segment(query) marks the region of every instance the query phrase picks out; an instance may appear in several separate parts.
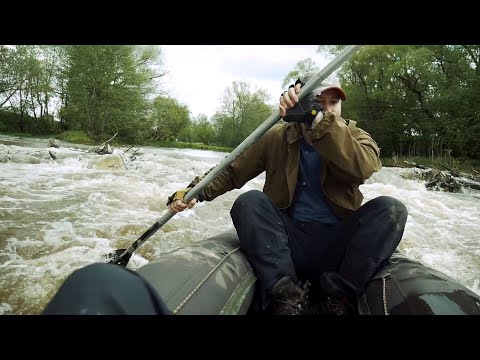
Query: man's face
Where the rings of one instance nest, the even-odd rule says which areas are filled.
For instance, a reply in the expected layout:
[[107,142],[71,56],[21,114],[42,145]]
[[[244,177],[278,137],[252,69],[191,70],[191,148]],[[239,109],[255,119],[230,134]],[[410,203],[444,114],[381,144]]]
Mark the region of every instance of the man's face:
[[318,102],[321,104],[324,109],[324,111],[331,110],[329,111],[333,111],[340,116],[341,116],[341,104],[342,102],[336,89],[325,89],[321,94],[317,95]]

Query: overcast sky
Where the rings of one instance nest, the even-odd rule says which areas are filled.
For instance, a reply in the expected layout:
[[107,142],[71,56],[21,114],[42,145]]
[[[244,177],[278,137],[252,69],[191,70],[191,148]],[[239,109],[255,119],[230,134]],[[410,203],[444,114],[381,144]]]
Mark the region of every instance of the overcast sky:
[[249,83],[252,91],[256,89],[265,89],[271,95],[271,102],[276,104],[276,100],[283,90],[281,84],[287,73],[294,69],[298,61],[311,57],[322,69],[329,61],[316,52],[318,45],[162,45],[164,66],[169,72],[165,79],[165,84],[170,95],[189,107],[192,115],[197,117],[201,112],[210,117],[217,111],[221,98],[227,87],[231,86],[233,81],[243,81]]

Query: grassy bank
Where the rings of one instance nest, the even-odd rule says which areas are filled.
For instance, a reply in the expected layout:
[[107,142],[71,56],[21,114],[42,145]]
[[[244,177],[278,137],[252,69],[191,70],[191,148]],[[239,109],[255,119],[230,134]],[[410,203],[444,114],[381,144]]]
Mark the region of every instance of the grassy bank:
[[440,164],[445,164],[450,168],[459,171],[469,173],[473,173],[473,170],[480,172],[480,160],[478,159],[460,158],[456,159],[452,158],[441,158],[421,157],[396,157],[392,158],[381,158],[383,166],[390,167],[410,167],[404,162],[413,162],[424,166],[441,170],[445,170],[447,169]]
[[[475,171],[480,172],[480,159],[458,158],[459,159],[449,158],[414,157],[382,157],[382,164],[386,167],[409,167],[404,161],[412,162],[429,167],[444,170],[446,169],[439,164],[445,164],[452,169],[468,173],[472,173]],[[163,148],[182,148],[207,150],[231,153],[233,148],[212,145],[207,145],[200,143],[196,143],[157,141],[148,140],[134,144],[130,141],[122,139],[117,136],[110,142],[114,146],[129,146],[134,145],[134,147],[149,146]],[[97,139],[80,131],[76,131],[64,132],[59,134],[43,135],[34,135],[26,133],[3,132],[1,133],[9,135],[28,138],[28,137],[43,138],[53,138],[73,143],[97,146],[110,138]]]
[[81,131],[70,131],[68,132],[63,132],[54,136],[51,136],[57,139],[62,140],[67,142],[79,144],[94,145],[100,145],[101,142],[90,136]]
[[15,132],[1,131],[0,134],[24,138],[33,138],[48,139],[53,137],[53,135],[49,134],[34,134],[18,132]]
[[[183,148],[207,150],[223,152],[231,152],[233,148],[210,145],[206,145],[201,143],[194,143],[158,141],[149,140],[133,144],[131,141],[120,138],[117,136],[110,142],[114,146],[129,146],[134,145],[135,147],[148,146],[163,148]],[[54,136],[44,136],[47,138],[53,138],[71,143],[91,145],[99,145],[110,138],[101,139],[97,139],[80,131],[70,131],[61,133]],[[18,134],[15,136],[26,136],[23,134]]]
[[233,148],[201,144],[203,143],[193,143],[177,142],[155,141],[145,141],[144,145],[156,147],[169,148],[183,148],[196,149],[216,151],[223,152],[232,152]]

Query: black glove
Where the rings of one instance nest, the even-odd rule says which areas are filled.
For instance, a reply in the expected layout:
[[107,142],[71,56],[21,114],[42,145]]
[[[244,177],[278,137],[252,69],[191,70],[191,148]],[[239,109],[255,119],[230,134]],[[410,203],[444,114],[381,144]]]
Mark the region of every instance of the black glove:
[[[311,125],[318,114],[320,112],[323,110],[322,106],[317,101],[315,97],[311,93],[306,96],[292,108],[287,110],[283,120],[287,122],[295,122],[306,123],[309,125]],[[289,88],[296,86],[299,82],[303,87],[304,83],[299,79],[296,80],[295,85],[291,84]]]

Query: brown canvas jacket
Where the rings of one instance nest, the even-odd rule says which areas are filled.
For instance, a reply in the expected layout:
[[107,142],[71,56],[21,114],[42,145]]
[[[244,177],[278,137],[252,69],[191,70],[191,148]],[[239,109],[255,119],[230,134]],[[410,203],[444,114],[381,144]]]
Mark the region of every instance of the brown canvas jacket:
[[[357,210],[361,205],[364,198],[358,187],[375,172],[380,170],[382,166],[379,158],[380,150],[375,142],[368,133],[361,129],[356,127],[356,121],[346,120],[332,113],[327,113],[324,117],[308,134],[314,148],[320,153],[324,160],[321,177],[321,185],[328,200],[337,216],[343,218],[352,211]],[[205,187],[198,199],[210,201],[230,190],[240,187],[266,170],[266,178],[263,190],[280,208],[288,208],[293,199],[298,173],[300,154],[300,144],[298,140],[302,137],[301,124],[281,122],[275,125],[254,144],[235,159],[230,166],[217,176],[210,184]],[[196,185],[208,172],[201,177],[196,177],[189,187]]]

